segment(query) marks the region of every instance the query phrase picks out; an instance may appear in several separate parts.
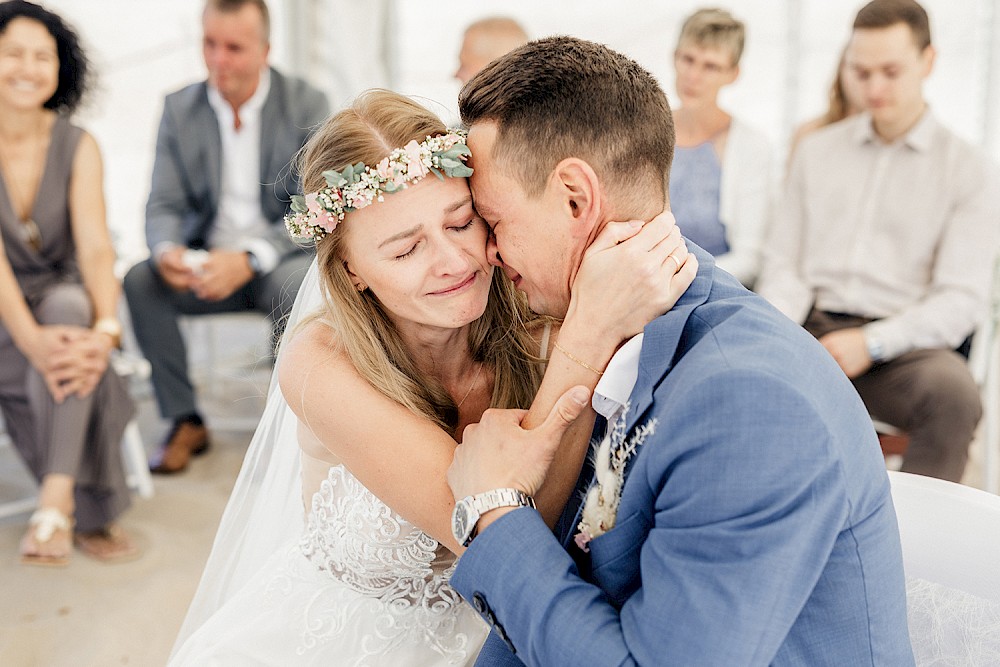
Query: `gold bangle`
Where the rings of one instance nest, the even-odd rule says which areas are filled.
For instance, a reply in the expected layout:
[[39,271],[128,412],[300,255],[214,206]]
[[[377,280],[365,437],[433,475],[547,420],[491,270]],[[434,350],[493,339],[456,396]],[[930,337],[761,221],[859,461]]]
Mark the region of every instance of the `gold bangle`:
[[554,347],[572,361],[592,372],[596,373],[599,376],[603,376],[603,371],[597,369],[572,354],[564,348],[557,342],[553,342]]

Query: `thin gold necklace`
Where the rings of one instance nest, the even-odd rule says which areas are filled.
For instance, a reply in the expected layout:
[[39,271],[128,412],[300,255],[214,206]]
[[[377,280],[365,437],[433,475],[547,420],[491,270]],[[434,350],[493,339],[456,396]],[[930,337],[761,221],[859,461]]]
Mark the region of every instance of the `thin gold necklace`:
[[481,364],[477,372],[464,397],[458,403],[456,407],[460,408],[467,398],[468,398],[476,384],[481,374],[483,368],[483,364]]
[[[32,215],[45,163],[45,153],[42,128],[45,122],[45,117],[42,113],[35,133],[36,145],[32,153],[32,173],[34,177],[35,187],[34,197],[24,196],[16,182],[14,172],[10,167],[4,151],[0,150],[0,160],[4,173],[4,181],[8,186],[8,197],[15,216],[21,224],[21,232],[24,240],[39,253],[42,247],[42,241],[39,228]],[[22,215],[22,211],[27,206],[26,215]]]

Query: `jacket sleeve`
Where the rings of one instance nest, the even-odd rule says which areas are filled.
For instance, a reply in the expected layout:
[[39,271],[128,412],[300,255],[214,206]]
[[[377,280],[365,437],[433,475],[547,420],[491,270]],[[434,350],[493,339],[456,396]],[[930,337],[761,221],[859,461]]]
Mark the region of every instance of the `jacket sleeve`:
[[[643,541],[639,555],[641,583],[618,608],[600,588],[581,578],[575,564],[534,510],[523,508],[503,516],[476,538],[460,560],[451,584],[512,642],[525,665],[743,665],[771,663],[818,580],[847,514],[839,468],[829,456],[823,458],[827,429],[800,393],[762,374],[745,372],[716,375],[669,396],[670,409],[653,410],[660,422],[640,455],[652,458],[631,474],[624,489],[646,484],[651,502],[650,513],[619,517],[616,528],[595,540],[628,542]],[[600,580],[599,569],[620,567],[614,557],[595,565],[594,578]],[[647,534],[633,532],[636,524],[646,524]],[[718,405],[726,405],[726,419],[719,419]]]
[[768,218],[771,214],[775,192],[774,179],[774,156],[769,142],[765,136],[734,119],[726,147],[722,171],[720,211],[731,251],[715,258],[717,265],[734,276],[747,287],[752,287],[760,270],[762,248]]
[[189,192],[184,180],[178,141],[178,130],[168,100],[165,104],[157,136],[150,193],[146,205],[146,221],[145,228],[147,244],[151,252],[162,243],[184,244],[183,228],[184,218],[188,211]]
[[774,305],[779,311],[798,324],[804,324],[814,300],[813,290],[802,276],[802,254],[803,232],[808,226],[806,202],[806,179],[809,141],[808,137],[797,150],[784,187],[781,203],[773,207],[766,233],[760,273],[754,290]]

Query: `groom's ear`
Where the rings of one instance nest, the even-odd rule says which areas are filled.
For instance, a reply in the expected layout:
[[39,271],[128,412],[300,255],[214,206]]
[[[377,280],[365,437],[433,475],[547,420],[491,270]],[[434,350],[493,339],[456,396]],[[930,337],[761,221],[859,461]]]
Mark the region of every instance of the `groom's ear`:
[[559,205],[573,224],[574,230],[585,236],[589,235],[599,221],[603,206],[601,185],[596,173],[589,163],[579,158],[566,158],[558,163],[553,171],[549,186],[554,188],[559,201]]

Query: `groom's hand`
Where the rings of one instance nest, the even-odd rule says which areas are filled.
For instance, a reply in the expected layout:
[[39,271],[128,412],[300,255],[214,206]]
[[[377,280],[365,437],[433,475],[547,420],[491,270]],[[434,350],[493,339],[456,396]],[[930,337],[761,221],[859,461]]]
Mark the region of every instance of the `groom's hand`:
[[[526,429],[520,424],[527,411],[492,409],[487,411],[480,422],[466,427],[461,444],[456,448],[454,458],[447,475],[449,485],[456,499],[500,488],[516,488],[533,497],[543,483],[565,431],[581,414],[588,404],[590,393],[586,387],[576,386],[565,392],[555,404],[544,422],[534,429]],[[485,513],[477,525],[480,532],[491,522],[512,508],[502,508]]]

